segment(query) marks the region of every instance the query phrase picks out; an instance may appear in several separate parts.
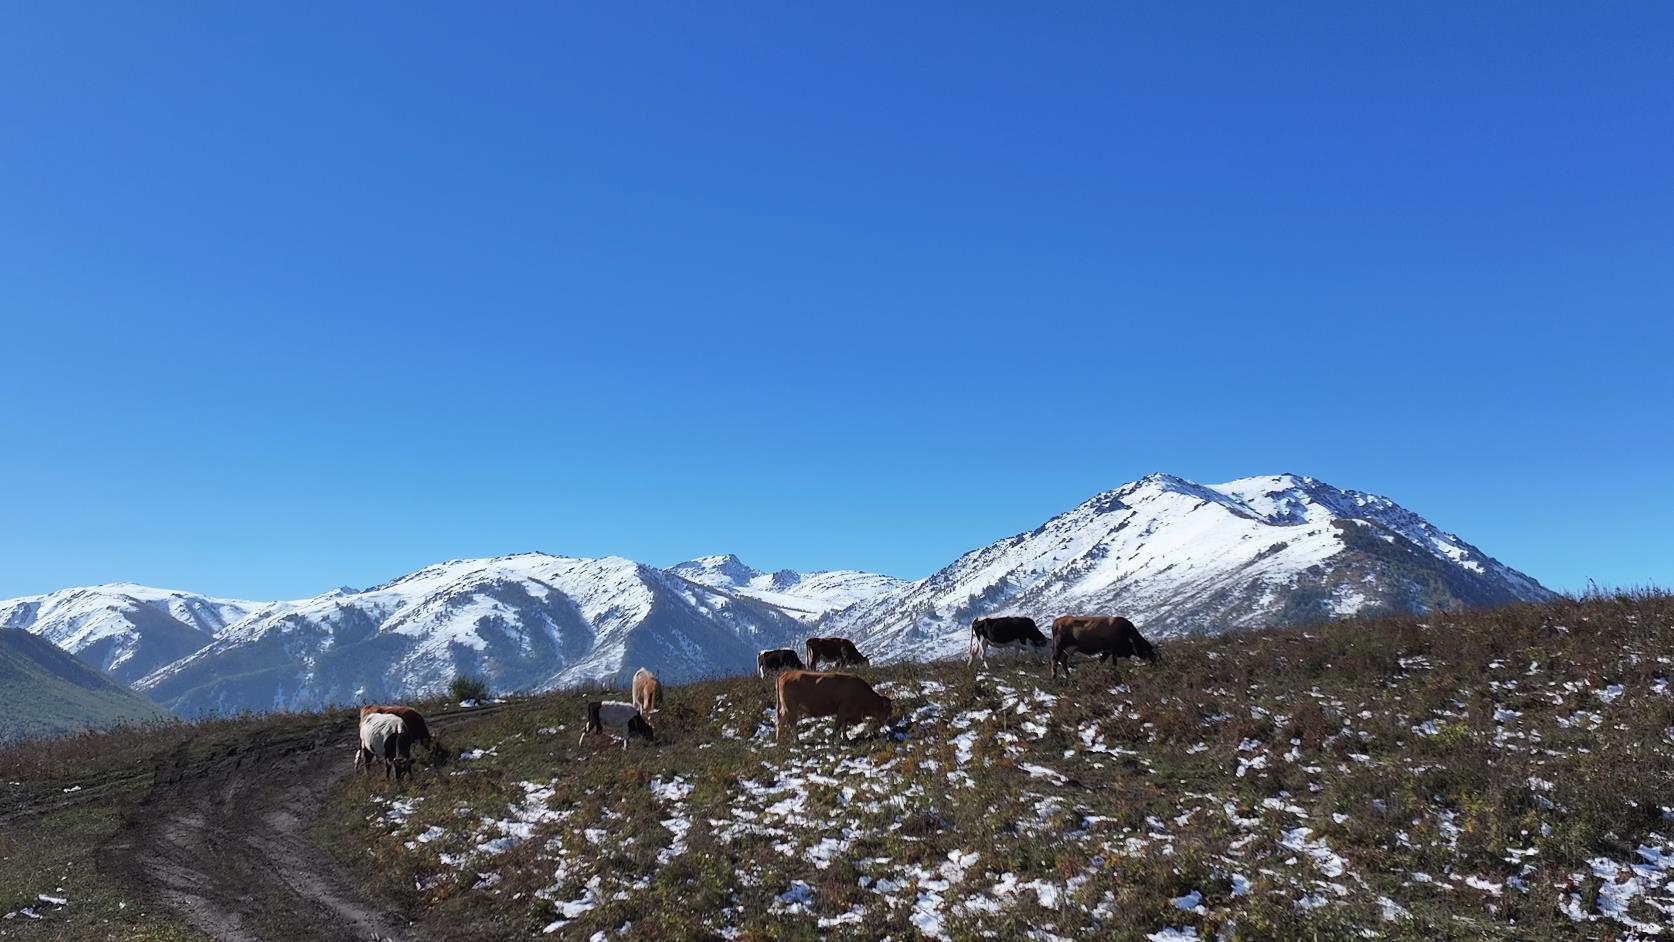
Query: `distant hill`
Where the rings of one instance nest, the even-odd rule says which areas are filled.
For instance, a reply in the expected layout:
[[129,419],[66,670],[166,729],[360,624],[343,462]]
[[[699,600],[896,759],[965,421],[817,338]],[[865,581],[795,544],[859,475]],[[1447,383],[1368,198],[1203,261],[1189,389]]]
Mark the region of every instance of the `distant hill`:
[[170,718],[169,711],[147,700],[44,639],[21,629],[0,629],[0,740],[60,735],[90,728],[106,728],[122,722],[140,722]]

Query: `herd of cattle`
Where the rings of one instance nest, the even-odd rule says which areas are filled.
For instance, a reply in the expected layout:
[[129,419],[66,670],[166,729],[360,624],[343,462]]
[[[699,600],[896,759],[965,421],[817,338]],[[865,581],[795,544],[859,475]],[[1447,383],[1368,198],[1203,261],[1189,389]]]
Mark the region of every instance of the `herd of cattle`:
[[[887,728],[892,711],[892,700],[877,693],[866,680],[855,674],[817,670],[821,662],[843,666],[870,664],[849,639],[810,637],[805,642],[806,662],[791,648],[762,651],[758,656],[758,677],[776,673],[775,740],[804,717],[834,717],[836,736],[862,721],[875,720]],[[1052,678],[1069,673],[1068,654],[1077,653],[1107,662],[1114,658],[1135,657],[1155,662],[1158,653],[1126,617],[1062,615],[1053,621],[1050,642],[1030,617],[981,617],[972,622],[968,664],[980,656],[986,665],[988,647],[1050,648]],[[412,745],[432,740],[425,718],[409,705],[370,705],[360,708],[360,737],[355,756],[355,769],[371,771],[376,765],[398,780],[412,771]],[[588,702],[580,743],[590,734],[608,731],[627,748],[632,737],[654,742],[655,731],[647,718],[661,709],[662,684],[650,670],[641,667],[632,679],[631,702],[609,700]]]

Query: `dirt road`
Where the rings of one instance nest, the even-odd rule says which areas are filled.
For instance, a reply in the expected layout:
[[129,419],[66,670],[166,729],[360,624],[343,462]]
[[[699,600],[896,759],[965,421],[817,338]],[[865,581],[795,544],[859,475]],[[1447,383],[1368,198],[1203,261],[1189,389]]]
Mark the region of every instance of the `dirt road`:
[[[351,874],[343,873],[307,835],[314,814],[330,802],[334,791],[350,771],[356,724],[350,715],[308,727],[278,727],[214,749],[192,740],[166,754],[157,765],[155,785],[130,821],[100,850],[100,869],[134,889],[143,899],[154,899],[179,913],[193,927],[215,938],[235,942],[311,940],[421,940],[425,938],[401,913],[360,893]],[[434,717],[429,725],[440,735],[495,711],[490,709]]]

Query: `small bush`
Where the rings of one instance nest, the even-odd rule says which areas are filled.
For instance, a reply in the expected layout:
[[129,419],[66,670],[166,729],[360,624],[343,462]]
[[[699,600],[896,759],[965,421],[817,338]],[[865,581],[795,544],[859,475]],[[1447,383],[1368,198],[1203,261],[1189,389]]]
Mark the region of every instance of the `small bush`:
[[449,684],[449,693],[452,700],[458,702],[469,700],[481,701],[489,698],[489,690],[487,684],[483,679],[466,675],[459,675]]

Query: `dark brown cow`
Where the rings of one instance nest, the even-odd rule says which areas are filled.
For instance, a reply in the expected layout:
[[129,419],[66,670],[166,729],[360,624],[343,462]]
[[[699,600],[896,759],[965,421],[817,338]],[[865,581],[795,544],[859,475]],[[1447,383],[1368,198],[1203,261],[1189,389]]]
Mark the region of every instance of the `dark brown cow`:
[[807,670],[817,670],[820,660],[833,662],[840,666],[849,665],[869,665],[868,659],[862,655],[851,641],[845,638],[829,638],[811,637],[806,640]]
[[761,651],[758,655],[758,676],[765,678],[770,671],[776,672],[788,669],[795,669],[800,670],[804,668],[803,662],[794,650],[786,648]]
[[1142,637],[1130,620],[1119,616],[1098,616],[1066,615],[1054,619],[1052,627],[1052,676],[1056,678],[1061,664],[1066,678],[1069,673],[1068,655],[1074,653],[1098,657],[1102,662],[1121,657],[1137,657],[1154,662],[1158,656],[1155,647]]
[[986,651],[989,646],[1001,647],[1015,645],[1020,648],[1031,646],[1037,649],[1045,647],[1049,640],[1041,633],[1034,619],[1022,616],[978,617],[971,623],[972,635],[968,665],[980,654],[986,666]]
[[836,717],[835,735],[841,736],[846,728],[871,717],[888,726],[893,701],[875,692],[863,678],[852,674],[791,670],[780,674],[776,682],[777,702],[775,741],[779,739],[786,727],[794,728],[800,717]]

